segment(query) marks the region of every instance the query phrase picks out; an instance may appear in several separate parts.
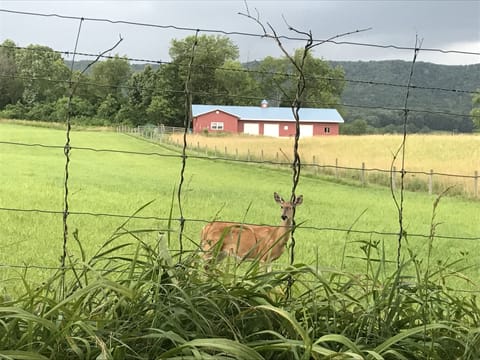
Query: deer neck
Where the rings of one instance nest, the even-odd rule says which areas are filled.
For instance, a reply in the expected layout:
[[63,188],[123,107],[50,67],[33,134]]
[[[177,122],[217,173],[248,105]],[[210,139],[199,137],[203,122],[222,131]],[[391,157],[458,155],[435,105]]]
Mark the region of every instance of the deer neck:
[[282,238],[282,242],[286,243],[287,242],[288,242],[292,228],[292,220],[290,219],[285,219],[287,220],[282,220],[280,225],[278,229],[279,231],[279,236],[280,234]]

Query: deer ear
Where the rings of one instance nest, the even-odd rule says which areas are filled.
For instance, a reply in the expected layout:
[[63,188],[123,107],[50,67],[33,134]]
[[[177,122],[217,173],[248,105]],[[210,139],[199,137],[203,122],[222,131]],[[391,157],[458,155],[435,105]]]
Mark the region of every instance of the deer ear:
[[285,203],[284,202],[283,198],[280,197],[278,193],[274,192],[274,199],[277,203],[281,204]]
[[303,200],[303,195],[298,196],[295,200],[294,205],[296,206],[302,204]]

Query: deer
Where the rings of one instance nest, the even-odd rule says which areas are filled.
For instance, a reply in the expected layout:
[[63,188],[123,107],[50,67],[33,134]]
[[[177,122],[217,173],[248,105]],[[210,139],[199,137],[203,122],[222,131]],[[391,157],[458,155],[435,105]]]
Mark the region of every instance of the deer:
[[281,208],[281,223],[279,226],[257,225],[243,224],[231,222],[215,221],[211,222],[204,226],[201,233],[201,245],[204,260],[209,261],[213,259],[220,261],[227,256],[234,256],[241,260],[258,260],[262,263],[268,265],[273,261],[279,258],[283,253],[292,231],[292,221],[296,207],[303,203],[303,195],[297,197],[292,201],[285,201],[279,194],[275,192],[274,197],[275,202],[279,204]]

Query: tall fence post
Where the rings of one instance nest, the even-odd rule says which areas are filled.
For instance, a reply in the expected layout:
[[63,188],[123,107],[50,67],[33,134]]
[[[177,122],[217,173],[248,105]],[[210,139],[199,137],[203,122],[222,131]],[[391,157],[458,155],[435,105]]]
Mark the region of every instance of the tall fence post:
[[339,176],[338,171],[338,158],[336,158],[335,161],[335,177],[337,180]]
[[394,192],[396,189],[396,168],[397,167],[393,166],[391,174],[391,187]]
[[318,167],[316,161],[316,157],[317,156],[313,155],[312,161],[314,169],[314,174],[317,175],[318,173]]
[[366,185],[365,170],[365,162],[362,162],[361,177],[362,186],[365,186]]
[[474,173],[474,197],[477,198],[478,196],[478,183],[479,175],[477,169]]
[[429,194],[432,195],[433,193],[433,169],[430,170],[428,186]]

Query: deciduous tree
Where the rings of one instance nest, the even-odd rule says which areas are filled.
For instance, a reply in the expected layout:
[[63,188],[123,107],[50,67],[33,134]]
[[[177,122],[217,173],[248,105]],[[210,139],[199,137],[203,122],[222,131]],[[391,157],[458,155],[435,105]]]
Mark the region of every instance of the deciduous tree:
[[14,42],[10,40],[5,40],[0,47],[0,109],[4,108],[8,104],[14,104],[21,98],[23,91],[23,85],[22,80],[17,77],[19,76],[16,61],[16,54],[17,50]]
[[23,81],[24,89],[22,96],[22,101],[29,106],[33,105],[36,102],[52,102],[65,95],[67,90],[70,71],[64,62],[60,54],[45,46],[35,45],[29,45],[27,48],[16,51],[15,55],[18,73]]
[[126,86],[131,74],[131,68],[127,58],[116,55],[114,58],[99,62],[92,66],[91,80],[93,83],[97,102],[102,102],[105,97],[109,95],[113,96],[117,101],[121,102],[125,100],[127,91],[124,87]]

